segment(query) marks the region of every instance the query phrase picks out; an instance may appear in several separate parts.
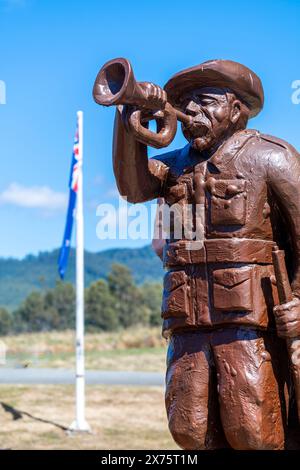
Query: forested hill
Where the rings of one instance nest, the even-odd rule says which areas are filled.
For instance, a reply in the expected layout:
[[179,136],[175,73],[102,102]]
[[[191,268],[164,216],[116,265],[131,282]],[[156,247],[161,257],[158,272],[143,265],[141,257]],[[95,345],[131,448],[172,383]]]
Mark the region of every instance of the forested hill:
[[[59,250],[54,250],[50,252],[41,252],[38,256],[30,255],[21,260],[10,258],[0,258],[0,305],[4,306],[10,309],[17,307],[24,298],[31,292],[38,289],[45,289],[54,287],[58,278],[57,263]],[[162,264],[149,245],[141,248],[133,249],[111,249],[97,253],[85,252],[85,280],[86,286],[99,278],[105,278],[110,269],[112,263],[122,263],[131,269],[135,281],[139,284],[145,281],[160,280],[163,274]],[[75,251],[71,250],[68,268],[66,277],[66,281],[74,282],[75,276]]]

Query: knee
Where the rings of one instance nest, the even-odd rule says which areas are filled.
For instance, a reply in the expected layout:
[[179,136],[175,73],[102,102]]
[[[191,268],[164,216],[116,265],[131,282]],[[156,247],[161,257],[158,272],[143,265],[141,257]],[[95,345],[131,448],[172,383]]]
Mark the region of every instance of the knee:
[[245,426],[241,426],[239,429],[233,430],[225,430],[226,439],[231,447],[235,450],[282,450],[284,447],[284,436],[279,432],[274,432],[274,429],[270,429],[268,433],[264,433],[259,429],[250,429]]
[[205,439],[205,433],[201,426],[190,423],[186,423],[182,419],[176,419],[176,417],[169,418],[169,429],[174,440],[182,449],[187,450],[206,450]]

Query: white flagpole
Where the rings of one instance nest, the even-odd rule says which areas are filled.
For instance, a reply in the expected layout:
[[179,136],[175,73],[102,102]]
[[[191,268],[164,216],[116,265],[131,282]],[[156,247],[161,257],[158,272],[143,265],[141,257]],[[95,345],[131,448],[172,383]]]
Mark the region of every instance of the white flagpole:
[[85,419],[85,373],[84,350],[84,230],[83,207],[83,179],[82,175],[83,155],[83,111],[77,111],[78,127],[79,154],[78,163],[78,184],[76,202],[76,418],[71,426],[71,430],[76,431],[90,431],[90,428]]

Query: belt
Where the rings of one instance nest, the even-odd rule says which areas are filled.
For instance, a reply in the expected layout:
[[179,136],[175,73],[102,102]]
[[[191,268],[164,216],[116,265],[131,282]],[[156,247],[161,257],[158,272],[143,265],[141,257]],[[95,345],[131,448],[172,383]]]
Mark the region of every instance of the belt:
[[164,262],[164,267],[168,268],[176,266],[182,266],[188,264],[213,263],[233,263],[231,262],[247,263],[272,264],[272,250],[276,242],[254,239],[243,239],[234,238],[230,239],[212,239],[201,241],[193,241],[183,240],[176,242],[170,242],[165,245],[163,258]]

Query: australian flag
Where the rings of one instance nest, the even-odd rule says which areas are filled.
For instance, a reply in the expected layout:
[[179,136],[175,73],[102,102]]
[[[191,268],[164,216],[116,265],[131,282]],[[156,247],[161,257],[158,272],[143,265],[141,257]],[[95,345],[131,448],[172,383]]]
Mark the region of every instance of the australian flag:
[[79,143],[78,122],[74,141],[72,158],[70,175],[69,182],[69,200],[68,207],[67,216],[64,234],[63,241],[58,261],[58,268],[61,279],[63,279],[65,274],[66,269],[69,255],[72,232],[73,223],[75,212],[77,191],[78,189],[78,170],[81,163],[79,153]]

